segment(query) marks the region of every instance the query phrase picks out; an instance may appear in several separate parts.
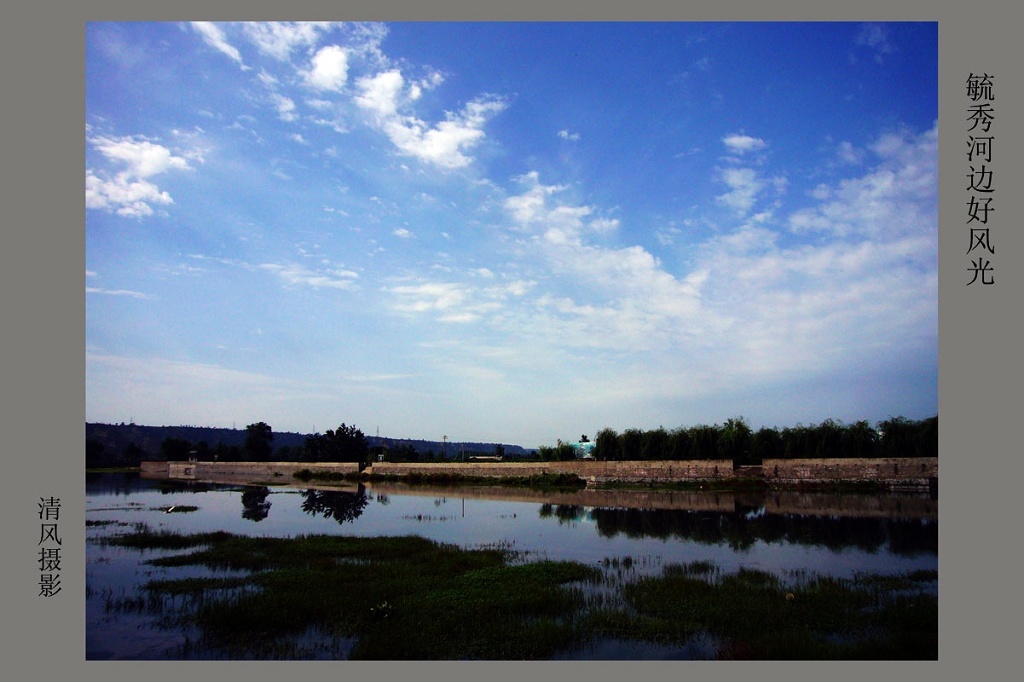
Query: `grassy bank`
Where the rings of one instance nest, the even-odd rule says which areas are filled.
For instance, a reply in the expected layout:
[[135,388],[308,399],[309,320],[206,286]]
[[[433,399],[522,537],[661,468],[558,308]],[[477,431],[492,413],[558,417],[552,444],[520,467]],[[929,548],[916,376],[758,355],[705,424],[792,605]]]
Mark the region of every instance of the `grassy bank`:
[[524,562],[506,548],[463,549],[413,536],[369,538],[318,535],[289,538],[250,538],[221,532],[189,535],[140,528],[101,541],[139,550],[172,548],[183,553],[147,560],[156,566],[202,566],[218,571],[233,569],[242,575],[151,581],[144,586],[147,598],[173,603],[173,614],[164,617],[167,624],[197,628],[200,638],[185,645],[195,657],[310,658],[312,642],[335,658],[403,660],[444,659],[521,660],[570,656],[592,643],[608,640],[648,642],[681,647],[697,635],[715,641],[714,656],[721,658],[796,659],[937,659],[937,576],[934,572],[897,576],[861,576],[848,580],[799,574],[785,577],[748,569],[726,575],[709,562],[665,566],[659,576],[621,578],[625,560],[590,566],[575,562],[549,561]]

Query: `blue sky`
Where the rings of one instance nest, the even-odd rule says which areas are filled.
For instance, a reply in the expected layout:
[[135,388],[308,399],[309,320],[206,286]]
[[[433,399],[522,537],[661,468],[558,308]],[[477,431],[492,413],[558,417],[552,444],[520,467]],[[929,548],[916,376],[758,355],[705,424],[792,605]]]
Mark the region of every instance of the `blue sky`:
[[689,426],[742,416],[754,427],[938,414],[937,24],[933,23],[551,23],[270,24],[94,23],[86,25],[85,189],[86,421],[229,426],[265,421],[277,431],[319,432],[345,423],[393,437],[502,442],[533,447],[601,430]]

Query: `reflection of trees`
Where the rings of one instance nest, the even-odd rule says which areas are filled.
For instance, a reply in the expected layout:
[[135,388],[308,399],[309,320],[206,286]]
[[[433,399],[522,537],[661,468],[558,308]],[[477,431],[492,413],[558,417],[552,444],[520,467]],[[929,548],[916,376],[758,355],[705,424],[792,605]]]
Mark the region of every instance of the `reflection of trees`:
[[631,538],[681,539],[711,545],[725,544],[736,550],[748,549],[756,542],[822,546],[835,551],[853,547],[869,552],[876,552],[883,548],[898,555],[937,554],[937,524],[917,519],[842,517],[820,515],[767,514],[751,515],[745,510],[729,512],[608,508],[597,508],[590,512],[601,537],[612,537],[621,534]]
[[580,520],[584,513],[584,507],[577,505],[553,505],[549,503],[543,503],[539,510],[539,517],[546,518],[555,517],[560,525],[576,522]]
[[268,515],[271,504],[267,499],[269,492],[268,487],[258,487],[256,488],[248,488],[241,494],[241,500],[243,507],[242,518],[257,522],[265,519]]
[[368,502],[364,486],[360,485],[356,493],[341,491],[319,490],[307,490],[302,493],[303,501],[301,507],[308,514],[336,520],[339,524],[353,521],[361,515]]

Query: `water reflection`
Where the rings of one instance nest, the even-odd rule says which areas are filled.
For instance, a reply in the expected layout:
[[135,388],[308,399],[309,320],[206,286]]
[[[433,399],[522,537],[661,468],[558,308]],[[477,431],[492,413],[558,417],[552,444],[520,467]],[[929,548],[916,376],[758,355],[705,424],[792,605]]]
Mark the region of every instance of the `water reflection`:
[[[884,574],[937,569],[938,533],[937,501],[928,497],[780,492],[765,494],[696,491],[634,492],[591,490],[552,492],[496,487],[435,487],[372,483],[311,487],[309,483],[265,486],[222,485],[212,482],[147,480],[132,474],[89,474],[86,479],[87,566],[87,658],[174,657],[163,638],[181,647],[187,636],[164,631],[158,614],[128,612],[148,580],[204,576],[195,569],[158,569],[146,562],[163,551],[138,552],[102,544],[103,537],[143,527],[175,533],[225,532],[276,537],[331,533],[349,536],[416,535],[465,547],[503,546],[528,559],[572,560],[620,572],[623,582],[658,573],[668,565],[708,560],[728,572],[750,567],[781,575],[798,570],[847,577],[863,572]],[[570,657],[672,657],[680,652],[630,649],[618,654],[613,641]],[[163,513],[173,505],[194,507],[189,513]],[[688,658],[702,657],[698,650],[681,653]]]
[[261,486],[248,489],[241,494],[241,502],[243,506],[242,518],[256,522],[263,520],[269,515],[271,504],[267,499],[270,492],[269,488]]
[[363,511],[369,503],[364,485],[359,485],[356,493],[342,491],[309,489],[303,492],[301,508],[308,514],[333,519],[340,524],[353,521],[362,515]]
[[738,509],[733,512],[718,512],[648,509],[619,509],[595,508],[588,513],[602,538],[621,535],[635,539],[644,538],[673,539],[709,545],[726,545],[735,550],[748,550],[757,543],[817,546],[837,551],[852,547],[871,553],[884,549],[896,555],[936,554],[938,545],[937,524],[924,519],[853,517],[767,513],[763,507],[755,510]]

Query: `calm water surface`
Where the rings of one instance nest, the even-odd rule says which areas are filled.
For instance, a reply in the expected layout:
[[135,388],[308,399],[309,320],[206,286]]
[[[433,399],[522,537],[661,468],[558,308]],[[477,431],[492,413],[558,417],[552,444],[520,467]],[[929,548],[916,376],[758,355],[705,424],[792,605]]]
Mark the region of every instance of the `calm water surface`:
[[[86,484],[87,558],[86,579],[87,659],[148,659],[181,658],[180,644],[195,633],[159,626],[162,607],[144,601],[138,588],[150,580],[206,574],[202,568],[155,568],[144,561],[169,552],[128,550],[100,545],[93,540],[144,524],[154,530],[194,533],[218,530],[254,536],[285,537],[303,534],[337,534],[357,536],[415,535],[468,548],[498,546],[515,551],[521,560],[570,560],[606,566],[628,565],[631,575],[659,574],[665,564],[710,560],[726,571],[752,567],[781,574],[797,570],[848,578],[860,572],[895,573],[938,568],[937,501],[926,497],[770,493],[766,495],[701,492],[637,493],[591,491],[547,494],[516,489],[403,487],[398,485],[344,486],[331,489],[232,486],[146,480],[132,474],[88,474]],[[700,646],[691,651],[628,647],[607,643],[574,657],[602,658],[701,658]],[[166,513],[170,507],[197,507],[194,511]]]

